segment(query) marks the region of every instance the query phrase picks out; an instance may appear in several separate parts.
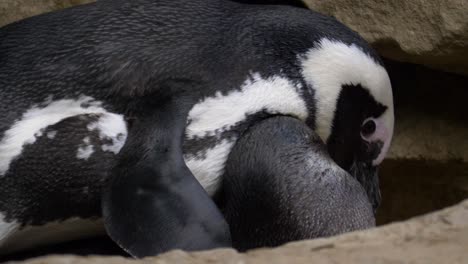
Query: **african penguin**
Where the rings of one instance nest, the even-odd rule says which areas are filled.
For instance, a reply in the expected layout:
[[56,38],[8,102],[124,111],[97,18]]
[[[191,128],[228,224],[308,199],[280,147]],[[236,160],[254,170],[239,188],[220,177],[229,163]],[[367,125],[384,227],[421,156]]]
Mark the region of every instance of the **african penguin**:
[[[235,187],[226,185],[225,177],[235,179],[245,172],[226,171],[227,161],[238,140],[257,123],[276,116],[287,116],[300,121],[323,141],[333,162],[363,186],[352,190],[365,192],[372,207],[377,208],[380,199],[377,170],[389,147],[394,123],[392,93],[389,78],[379,57],[360,36],[334,19],[303,8],[279,5],[254,5],[221,0],[100,0],[93,3],[37,16],[5,26],[0,31],[0,255],[44,244],[73,239],[105,231],[115,242],[132,255],[138,257],[157,254],[172,249],[198,250],[240,244],[230,239],[238,230],[231,228],[230,211],[220,210],[211,197]],[[351,228],[333,224],[341,215],[335,215],[333,219],[319,219],[333,227],[328,230],[301,234],[303,238],[327,235]],[[279,239],[269,238],[268,245],[295,239],[296,235]],[[245,160],[233,156],[233,163],[240,168]],[[222,200],[236,199],[236,192],[232,192]],[[304,221],[297,220],[289,225],[304,225]],[[366,215],[362,223],[371,223]],[[298,165],[290,164],[291,171]]]

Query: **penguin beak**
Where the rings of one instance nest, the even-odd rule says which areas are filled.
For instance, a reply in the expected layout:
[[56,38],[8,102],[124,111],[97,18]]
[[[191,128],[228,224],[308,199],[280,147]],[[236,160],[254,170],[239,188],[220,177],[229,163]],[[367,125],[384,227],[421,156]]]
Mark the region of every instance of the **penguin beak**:
[[[365,120],[371,120],[375,125],[375,131],[369,136],[362,136],[362,139],[366,141],[370,145],[374,145],[370,148],[374,148],[375,157],[373,157],[372,165],[377,166],[382,162],[386,155],[389,149],[391,142],[393,134],[393,124],[394,120],[393,118],[393,114],[389,114],[385,113],[383,117],[375,119],[373,117]],[[375,148],[376,145],[379,148]]]
[[381,195],[380,191],[378,173],[378,167],[371,164],[360,162],[355,161],[352,166],[350,170],[351,175],[357,179],[364,188],[367,194],[373,208],[375,214],[381,202]]

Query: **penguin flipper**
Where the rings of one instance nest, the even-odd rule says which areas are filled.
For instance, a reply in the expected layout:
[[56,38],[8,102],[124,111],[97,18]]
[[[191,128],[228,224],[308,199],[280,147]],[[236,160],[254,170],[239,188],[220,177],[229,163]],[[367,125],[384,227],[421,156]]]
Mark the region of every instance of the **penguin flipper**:
[[229,228],[221,213],[212,200],[186,166],[182,154],[182,141],[185,129],[187,109],[182,108],[180,102],[169,102],[157,109],[140,109],[138,113],[146,113],[136,118],[129,131],[126,143],[119,154],[119,160],[103,190],[102,205],[102,210],[105,227],[108,234],[117,244],[134,257],[152,256],[172,249],[199,250],[230,246],[230,239]]
[[355,178],[338,166],[329,156],[325,145],[315,133],[302,122],[291,117],[281,117],[269,118],[253,126],[239,139],[229,155],[223,177],[223,211],[230,227],[233,246],[240,251],[258,247],[273,247],[292,241],[333,235],[349,231],[375,226],[373,211],[364,189]]

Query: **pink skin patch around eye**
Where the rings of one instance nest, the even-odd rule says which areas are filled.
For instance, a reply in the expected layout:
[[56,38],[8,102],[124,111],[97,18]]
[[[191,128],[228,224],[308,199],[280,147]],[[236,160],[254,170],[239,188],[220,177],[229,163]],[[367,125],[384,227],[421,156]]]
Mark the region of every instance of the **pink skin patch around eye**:
[[369,119],[364,120],[363,124],[364,124],[368,121],[371,120],[375,123],[376,127],[375,132],[373,133],[369,136],[365,136],[361,134],[361,137],[365,140],[369,142],[374,142],[379,141],[383,142],[383,145],[378,156],[371,164],[375,166],[378,165],[382,162],[386,155],[388,151],[390,144],[391,138],[391,134],[389,128],[387,128],[383,121],[384,120],[372,118],[367,118]]

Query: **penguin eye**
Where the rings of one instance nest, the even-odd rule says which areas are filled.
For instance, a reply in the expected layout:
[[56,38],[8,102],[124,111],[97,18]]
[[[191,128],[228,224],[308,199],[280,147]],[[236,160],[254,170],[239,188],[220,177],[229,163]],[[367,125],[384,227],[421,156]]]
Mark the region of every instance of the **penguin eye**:
[[372,135],[376,130],[376,124],[374,120],[372,119],[366,119],[361,127],[361,135],[365,138],[366,138]]

